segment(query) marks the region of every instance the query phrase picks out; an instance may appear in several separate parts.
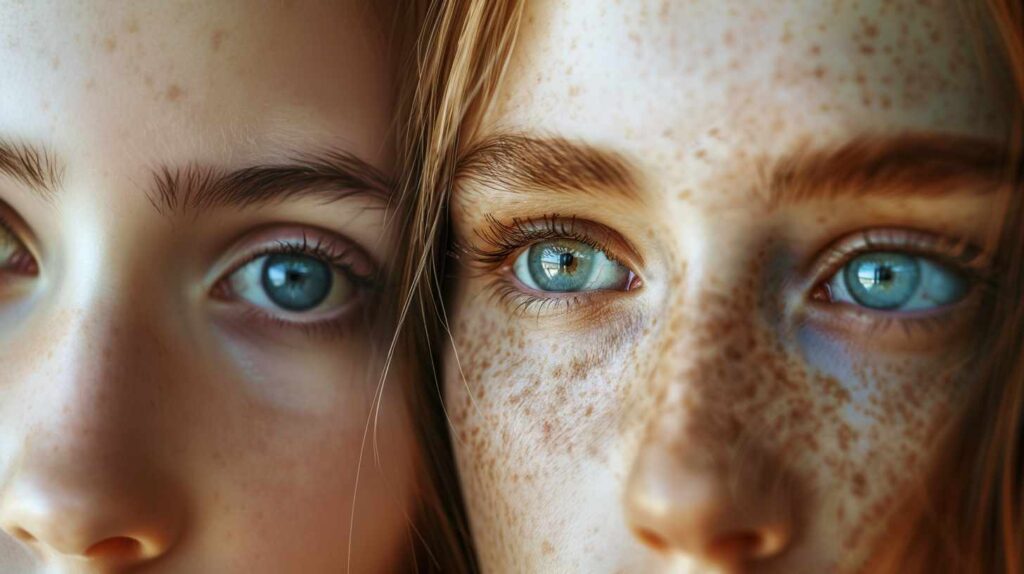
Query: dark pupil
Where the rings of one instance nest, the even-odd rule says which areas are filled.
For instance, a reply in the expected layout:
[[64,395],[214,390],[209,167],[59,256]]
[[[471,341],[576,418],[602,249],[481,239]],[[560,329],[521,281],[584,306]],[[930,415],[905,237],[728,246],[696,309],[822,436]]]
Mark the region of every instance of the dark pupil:
[[888,283],[892,281],[894,277],[893,269],[889,266],[880,266],[875,269],[875,283],[878,284],[884,283]]
[[331,289],[332,275],[326,263],[307,256],[279,254],[268,256],[264,265],[262,275],[262,285],[268,297],[276,304],[285,309],[295,311],[304,311],[314,308],[324,301]]
[[561,253],[559,256],[559,266],[564,270],[571,270],[575,261],[575,256],[571,253]]

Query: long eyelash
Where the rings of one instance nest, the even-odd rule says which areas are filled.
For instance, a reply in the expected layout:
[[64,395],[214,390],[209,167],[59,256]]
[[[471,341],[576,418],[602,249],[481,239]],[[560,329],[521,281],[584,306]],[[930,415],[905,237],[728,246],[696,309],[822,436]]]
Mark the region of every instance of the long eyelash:
[[[994,279],[990,271],[990,263],[985,256],[984,251],[965,241],[906,229],[891,228],[889,229],[870,229],[861,231],[843,240],[840,244],[829,247],[820,260],[821,271],[818,275],[828,278],[838,271],[851,260],[864,253],[883,250],[900,250],[932,258],[952,268],[973,283],[989,287],[994,287]],[[856,246],[850,247],[850,242],[859,242]]]
[[258,258],[269,255],[301,255],[321,259],[343,273],[359,288],[374,289],[379,288],[379,277],[357,273],[347,261],[352,248],[348,247],[339,249],[334,244],[319,240],[315,243],[310,243],[304,233],[300,244],[281,240],[276,242],[272,245],[259,250],[250,255],[245,262],[236,268],[239,268]]
[[489,214],[486,218],[487,227],[476,232],[477,236],[486,247],[455,245],[455,256],[464,253],[470,256],[471,260],[485,271],[493,271],[501,267],[513,253],[532,243],[550,239],[568,239],[580,242],[604,253],[610,259],[615,260],[613,254],[609,253],[606,246],[578,227],[576,217],[562,218],[555,212],[541,217],[515,218],[509,223],[502,223]]

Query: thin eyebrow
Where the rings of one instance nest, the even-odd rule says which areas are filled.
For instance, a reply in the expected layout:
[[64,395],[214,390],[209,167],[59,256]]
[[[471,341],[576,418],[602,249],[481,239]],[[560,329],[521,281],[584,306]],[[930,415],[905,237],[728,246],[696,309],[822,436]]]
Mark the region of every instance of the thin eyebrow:
[[13,142],[8,140],[0,139],[0,172],[20,181],[48,201],[52,200],[55,191],[61,187],[64,171],[64,167],[55,154],[48,149],[30,144]]
[[336,201],[361,194],[387,201],[393,188],[391,181],[372,165],[345,151],[331,151],[323,154],[308,154],[288,163],[252,166],[230,171],[194,164],[176,168],[161,166],[153,173],[154,189],[149,195],[150,202],[162,214],[196,214],[211,209],[227,207],[242,207],[281,202],[297,197],[318,196],[327,201]]
[[528,187],[559,191],[611,193],[633,201],[640,199],[637,171],[622,155],[560,138],[540,138],[507,134],[487,138],[468,150],[460,160],[456,174],[457,178],[465,177],[511,188]]
[[1012,167],[1010,151],[999,142],[967,136],[941,133],[915,133],[891,137],[875,136],[858,137],[835,147],[823,149],[806,146],[790,153],[770,166],[768,180],[769,203],[774,206],[801,201],[832,198],[840,195],[873,196],[937,197],[957,193],[985,194],[998,190]]

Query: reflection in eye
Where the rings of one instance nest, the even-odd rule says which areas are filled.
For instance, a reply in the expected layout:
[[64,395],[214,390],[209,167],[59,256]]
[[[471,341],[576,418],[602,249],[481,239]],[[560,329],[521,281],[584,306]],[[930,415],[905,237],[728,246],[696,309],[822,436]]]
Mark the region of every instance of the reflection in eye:
[[954,271],[928,258],[904,253],[876,251],[862,254],[851,260],[827,282],[832,301],[852,303],[875,310],[904,311],[927,310],[955,303],[963,298],[968,290],[968,281]]
[[313,256],[296,253],[278,253],[257,257],[234,272],[229,278],[230,289],[234,295],[258,307],[269,310],[281,310],[293,313],[307,313],[313,311],[327,313],[343,306],[356,295],[356,288],[346,274],[330,263]]
[[530,288],[547,292],[569,292],[611,290],[625,291],[629,289],[632,273],[628,268],[611,259],[601,250],[579,241],[567,239],[553,239],[535,243],[521,253],[513,263],[513,272],[517,279]]

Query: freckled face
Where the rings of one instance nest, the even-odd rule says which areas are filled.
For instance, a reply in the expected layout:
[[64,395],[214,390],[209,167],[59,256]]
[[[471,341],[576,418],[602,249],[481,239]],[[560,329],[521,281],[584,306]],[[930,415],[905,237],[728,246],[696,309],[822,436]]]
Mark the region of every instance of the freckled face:
[[0,249],[0,572],[119,572],[144,563],[153,572],[391,572],[403,561],[414,480],[414,444],[399,389],[407,369],[399,360],[382,396],[376,425],[378,454],[360,459],[381,365],[374,357],[391,330],[380,272],[394,253],[383,224],[394,146],[386,137],[392,122],[393,74],[376,9],[355,1],[323,3],[119,3],[0,3]]
[[446,396],[456,433],[455,446],[477,546],[487,570],[551,572],[852,571],[866,559],[891,513],[920,476],[968,378],[961,375],[972,354],[971,327],[983,294],[976,283],[985,266],[984,243],[1006,112],[975,66],[971,39],[953,6],[904,2],[740,2],[638,3],[530,2],[508,76],[494,106],[476,130],[452,212],[456,239],[464,249],[452,302],[455,347],[446,361]]

